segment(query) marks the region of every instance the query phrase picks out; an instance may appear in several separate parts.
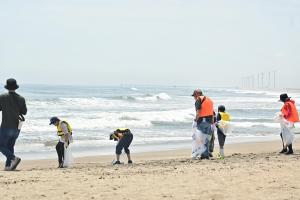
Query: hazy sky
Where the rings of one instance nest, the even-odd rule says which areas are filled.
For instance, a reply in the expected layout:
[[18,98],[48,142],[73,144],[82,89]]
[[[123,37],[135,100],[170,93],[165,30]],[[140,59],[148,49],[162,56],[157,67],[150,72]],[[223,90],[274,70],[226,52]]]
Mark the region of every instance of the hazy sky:
[[21,83],[70,84],[132,84],[199,85],[199,87],[218,86],[240,86],[242,76],[277,70],[278,83],[279,87],[287,87],[300,88],[300,1],[294,0],[173,0],[102,0],[0,0],[0,82],[5,82],[6,78],[15,77]]

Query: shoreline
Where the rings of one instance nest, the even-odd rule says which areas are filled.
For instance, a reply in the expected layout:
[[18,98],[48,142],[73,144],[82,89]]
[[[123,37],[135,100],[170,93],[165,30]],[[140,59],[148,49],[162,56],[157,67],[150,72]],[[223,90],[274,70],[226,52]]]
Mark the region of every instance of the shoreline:
[[[133,153],[161,152],[165,151],[180,150],[191,149],[191,145],[192,139],[188,140],[176,141],[158,143],[142,144],[133,144],[129,147]],[[88,147],[79,148],[75,146],[75,149],[72,143],[72,153],[75,158],[87,157],[96,156],[109,156],[114,155],[115,145],[111,146],[102,147],[100,146],[91,148],[94,150],[89,150]],[[254,136],[232,137],[227,137],[225,146],[234,144],[243,143],[270,142],[278,140],[281,137],[274,135],[268,136]],[[21,152],[17,145],[15,149],[16,155],[20,157],[24,160],[43,160],[56,159],[57,155],[56,156],[55,146],[52,147],[52,151],[44,152],[40,153],[32,152],[34,153],[26,152]],[[0,163],[4,161],[5,156],[0,156]],[[216,137],[215,142],[215,147],[218,147],[218,142]],[[296,138],[300,138],[300,134],[298,137],[296,133]]]
[[[280,151],[282,147],[280,139],[277,140],[269,140],[258,142],[254,141],[231,143],[225,145],[225,155],[229,156],[233,154],[238,154],[261,153],[268,153]],[[179,149],[157,150],[151,152],[147,151],[143,152],[136,152],[132,151],[132,158],[134,162],[141,162],[150,160],[173,159],[179,158],[182,159],[187,159],[191,158],[191,148],[181,148]],[[57,158],[51,158],[47,159],[23,159],[18,167],[21,171],[23,169],[28,170],[31,168],[46,168],[57,167]],[[89,162],[93,160],[98,163],[110,165],[113,159],[115,159],[115,154],[111,153],[106,155],[90,155],[84,156],[74,157],[74,162],[73,166],[76,166],[77,163]],[[214,153],[213,151],[214,159],[217,156],[219,149],[218,143],[215,143]],[[298,146],[300,151],[300,140],[298,143],[296,139],[294,147],[296,150]],[[126,156],[124,153],[121,155],[121,159],[126,162]],[[0,166],[5,164],[1,161]]]

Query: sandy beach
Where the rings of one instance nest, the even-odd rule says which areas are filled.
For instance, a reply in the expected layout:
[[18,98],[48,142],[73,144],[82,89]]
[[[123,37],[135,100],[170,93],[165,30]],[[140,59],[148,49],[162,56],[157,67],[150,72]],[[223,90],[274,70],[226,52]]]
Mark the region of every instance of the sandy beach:
[[190,149],[159,152],[133,154],[134,165],[111,166],[112,156],[107,156],[76,158],[73,168],[57,169],[56,160],[45,160],[23,161],[15,172],[0,171],[0,186],[1,200],[22,199],[96,199],[183,199],[209,199],[213,200],[222,199],[300,199],[300,151],[300,142],[295,142],[295,155],[278,155],[281,145],[280,140],[268,142],[254,143],[243,143],[227,145],[226,150],[227,157],[223,160],[218,159],[206,160],[190,160]]

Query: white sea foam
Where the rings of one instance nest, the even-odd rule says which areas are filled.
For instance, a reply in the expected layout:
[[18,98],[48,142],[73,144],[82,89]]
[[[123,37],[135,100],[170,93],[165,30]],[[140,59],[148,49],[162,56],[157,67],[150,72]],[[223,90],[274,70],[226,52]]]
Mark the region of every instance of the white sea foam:
[[253,89],[254,90],[240,89],[225,89],[225,91],[230,92],[232,92],[238,94],[248,94],[261,95],[274,96],[278,96],[278,91],[263,90],[259,90]]
[[278,100],[277,98],[273,98],[257,97],[214,97],[213,100],[218,101],[226,102],[241,103],[272,103],[279,104]]
[[191,122],[193,118],[193,113],[191,109],[184,109],[186,110],[162,111],[158,111],[136,112],[120,112],[122,113],[115,112],[111,113],[107,112],[94,113],[91,119],[79,117],[75,117],[69,120],[74,124],[77,129],[90,130],[101,129],[106,128],[127,127],[144,128],[148,128],[152,126],[152,121],[169,122],[179,123],[180,122]]
[[[152,121],[169,122],[177,123],[184,122],[191,122],[193,119],[193,109],[185,109],[183,110],[159,111],[131,112],[97,112],[86,114],[82,114],[75,116],[73,116],[66,120],[73,126],[74,130],[78,129],[83,130],[92,130],[107,129],[119,127],[127,127],[144,128],[148,128],[152,126]],[[33,121],[29,121],[25,123],[22,130],[26,132],[51,132],[55,127],[49,125],[49,117],[43,119],[37,119]],[[60,117],[61,119],[65,119],[65,117]]]
[[168,94],[164,93],[158,93],[160,94],[153,95],[149,95],[142,97],[136,97],[135,99],[139,101],[151,101],[166,100],[170,100],[171,98]]
[[231,124],[235,127],[240,127],[247,128],[251,127],[255,128],[253,127],[270,128],[280,128],[280,125],[279,124],[274,122],[275,123],[261,122],[263,123],[257,122],[233,122],[235,121],[231,122]]
[[[92,88],[86,87],[79,88],[75,87],[64,87],[63,90],[54,87],[44,88],[41,86],[40,90],[36,91],[32,87],[25,97],[28,107],[28,113],[19,138],[17,143],[18,147],[18,151],[38,153],[53,150],[55,156],[55,150],[53,147],[58,139],[55,126],[49,126],[49,118],[52,116],[57,116],[68,121],[72,125],[74,132],[74,147],[79,151],[93,147],[113,148],[115,143],[108,140],[109,133],[115,129],[121,127],[128,127],[134,132],[134,139],[133,144],[144,145],[166,145],[177,141],[178,144],[189,141],[191,133],[191,124],[195,116],[194,99],[189,95],[193,88],[185,87],[180,88],[168,87],[149,87],[143,86],[143,89],[132,87],[118,88],[120,87],[96,87]],[[280,110],[283,104],[277,102],[280,92],[274,91],[258,91],[233,89],[213,88],[205,91],[214,101],[215,109],[221,104],[225,104],[227,111],[232,115],[233,132],[229,136],[233,138],[238,137],[255,137],[276,134],[280,131],[279,124],[272,121],[274,114]],[[294,98],[300,107],[300,99],[300,92],[292,91],[287,93]],[[295,131],[299,131],[299,126],[297,123]],[[38,91],[48,91],[39,93]]]

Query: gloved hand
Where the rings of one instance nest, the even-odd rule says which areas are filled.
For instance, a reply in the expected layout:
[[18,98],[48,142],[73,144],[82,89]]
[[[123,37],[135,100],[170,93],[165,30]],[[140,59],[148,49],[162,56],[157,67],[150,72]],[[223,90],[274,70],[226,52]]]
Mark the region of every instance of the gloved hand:
[[197,126],[197,122],[193,121],[192,126],[192,128],[196,128]]
[[216,128],[216,125],[214,124],[212,124],[211,127],[212,132],[214,132]]
[[68,142],[65,142],[64,144],[64,148],[68,148],[69,145]]
[[195,132],[192,136],[192,140],[196,140],[196,137]]

